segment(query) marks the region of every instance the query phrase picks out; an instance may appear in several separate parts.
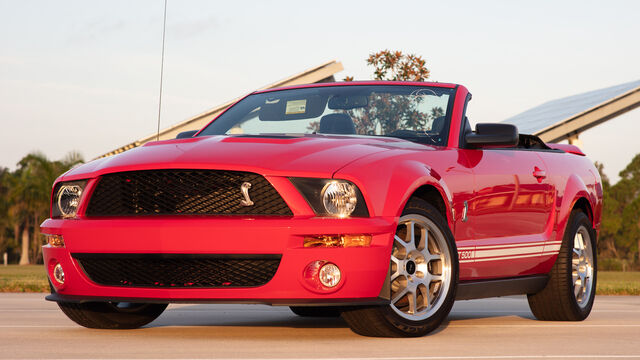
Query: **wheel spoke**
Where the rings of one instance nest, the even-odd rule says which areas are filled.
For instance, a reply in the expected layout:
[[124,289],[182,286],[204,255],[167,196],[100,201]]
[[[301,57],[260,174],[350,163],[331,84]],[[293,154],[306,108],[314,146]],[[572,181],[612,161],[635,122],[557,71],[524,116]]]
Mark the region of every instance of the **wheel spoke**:
[[418,250],[422,252],[427,251],[425,252],[429,253],[428,247],[429,239],[428,232],[425,228],[421,227],[420,228],[420,238],[419,236],[417,247],[416,245],[417,250]]
[[427,283],[426,285],[422,291],[424,302],[425,307],[427,310],[431,307],[430,302],[431,301],[429,291],[429,286]]
[[441,254],[428,254],[426,256],[425,254],[425,259],[428,263],[429,262],[437,260],[443,261],[443,255]]
[[391,257],[391,261],[395,266],[395,270],[390,276],[390,280],[393,281],[401,275],[402,275],[402,264],[400,260],[393,255]]
[[402,274],[399,270],[395,270],[390,276],[390,281],[392,282],[401,276],[402,276]]
[[[407,253],[408,255],[409,249],[407,248],[407,244],[404,239],[400,238],[399,236],[395,235],[394,239],[396,244],[402,248],[403,251],[404,249],[404,254],[402,254],[406,257]],[[400,250],[399,248],[398,250]]]
[[408,295],[409,305],[409,313],[414,314],[416,314],[418,308],[417,299],[417,289],[414,290],[416,291],[410,291]]
[[582,256],[584,255],[584,251],[586,248],[586,246],[583,235],[579,232],[575,235],[574,242],[574,253],[576,249],[579,251],[579,255]]
[[408,287],[404,287],[403,289],[399,291],[396,295],[391,301],[392,304],[394,304],[404,297],[404,295],[406,295],[409,290]]
[[415,236],[415,223],[416,222],[412,221],[407,224],[407,236],[409,238],[405,240],[407,241],[403,244],[406,250],[408,255],[411,251],[416,250],[415,241],[414,242]]
[[580,300],[580,295],[582,291],[583,287],[583,285],[581,284],[574,287],[574,294],[577,300]]

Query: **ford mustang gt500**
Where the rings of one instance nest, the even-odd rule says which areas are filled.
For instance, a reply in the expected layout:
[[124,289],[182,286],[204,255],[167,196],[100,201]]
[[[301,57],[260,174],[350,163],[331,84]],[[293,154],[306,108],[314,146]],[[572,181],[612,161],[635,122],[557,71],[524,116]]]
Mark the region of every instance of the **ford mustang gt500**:
[[596,241],[602,209],[602,189],[598,171],[577,147],[545,143],[535,136],[519,134],[513,124],[479,123],[473,131],[465,113],[471,96],[465,86],[441,83],[383,82],[349,82],[316,84],[254,92],[233,105],[199,131],[180,133],[176,139],[152,142],[109,158],[98,159],[64,173],[53,185],[50,217],[40,227],[49,240],[42,250],[53,293],[46,298],[57,302],[64,313],[76,323],[91,328],[136,328],[155,320],[171,302],[258,303],[289,306],[299,316],[341,316],[356,333],[372,336],[421,336],[439,327],[456,300],[526,293],[533,314],[540,320],[583,320],[590,314],[596,290]]

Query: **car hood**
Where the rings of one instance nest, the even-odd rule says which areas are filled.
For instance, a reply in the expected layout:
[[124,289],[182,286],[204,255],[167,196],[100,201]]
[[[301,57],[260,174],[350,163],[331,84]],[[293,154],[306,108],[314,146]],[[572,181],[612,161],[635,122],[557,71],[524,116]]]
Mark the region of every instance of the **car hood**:
[[170,168],[219,169],[255,172],[265,175],[286,176],[331,177],[335,172],[349,163],[372,154],[397,149],[424,149],[433,147],[413,143],[402,139],[365,136],[338,136],[316,135],[292,136],[245,136],[209,136],[153,142],[111,157],[98,159],[71,170],[62,176],[60,180],[71,180],[94,177],[107,173],[126,171]]

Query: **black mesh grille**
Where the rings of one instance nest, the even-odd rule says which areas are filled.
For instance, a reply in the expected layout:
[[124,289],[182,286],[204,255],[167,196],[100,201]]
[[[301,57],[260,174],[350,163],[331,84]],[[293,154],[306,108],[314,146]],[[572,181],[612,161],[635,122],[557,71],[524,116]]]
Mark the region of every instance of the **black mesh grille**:
[[[261,175],[245,172],[214,170],[146,170],[108,174],[101,177],[91,197],[87,210],[87,216],[119,216],[152,215],[270,215],[291,216],[292,212],[282,198],[268,181]],[[249,195],[254,204],[250,206],[244,206],[240,203],[244,198],[240,186],[246,182],[250,183]]]
[[280,255],[235,255],[231,256],[199,255],[168,255],[146,254],[73,254],[91,280],[101,285],[133,287],[192,288],[203,288],[254,287],[266,284],[275,274],[280,262]]

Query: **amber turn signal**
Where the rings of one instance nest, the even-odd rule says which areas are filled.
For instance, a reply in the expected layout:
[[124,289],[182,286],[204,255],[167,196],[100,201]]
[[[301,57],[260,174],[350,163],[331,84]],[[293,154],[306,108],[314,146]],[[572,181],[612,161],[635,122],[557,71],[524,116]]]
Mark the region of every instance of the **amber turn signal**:
[[310,236],[305,236],[303,245],[305,248],[322,247],[367,247],[371,245],[372,235],[356,234],[354,235],[332,235]]
[[64,247],[65,245],[64,240],[62,235],[46,235],[47,240],[48,244],[52,247]]

